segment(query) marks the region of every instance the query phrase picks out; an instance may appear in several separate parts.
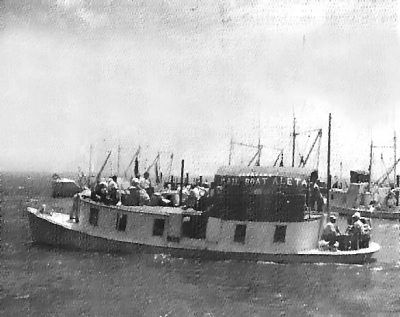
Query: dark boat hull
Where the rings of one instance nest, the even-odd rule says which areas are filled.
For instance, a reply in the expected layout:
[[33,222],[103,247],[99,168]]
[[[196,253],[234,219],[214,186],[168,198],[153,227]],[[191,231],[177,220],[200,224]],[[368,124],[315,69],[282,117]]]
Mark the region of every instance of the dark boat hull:
[[359,264],[374,261],[372,257],[373,253],[379,250],[379,246],[372,250],[365,249],[365,252],[352,251],[340,252],[313,251],[294,254],[271,254],[240,252],[226,252],[204,249],[191,249],[167,247],[163,247],[120,241],[91,235],[76,230],[72,230],[51,222],[28,211],[31,234],[33,242],[41,244],[48,245],[70,249],[90,251],[98,251],[114,253],[140,253],[142,252],[155,254],[162,253],[169,254],[176,257],[195,258],[199,258],[211,260],[225,260],[229,259],[251,261],[261,261],[281,263],[338,263]]

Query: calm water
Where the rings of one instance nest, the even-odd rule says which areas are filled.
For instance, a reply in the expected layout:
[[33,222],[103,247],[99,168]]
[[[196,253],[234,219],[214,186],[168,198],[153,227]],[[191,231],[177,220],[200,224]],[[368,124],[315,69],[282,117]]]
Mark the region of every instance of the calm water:
[[[376,257],[378,262],[366,265],[279,264],[226,261],[219,262],[179,259],[160,254],[150,255],[122,255],[68,251],[31,245],[27,219],[21,211],[22,203],[8,195],[2,207],[2,237],[0,253],[0,316],[237,316],[272,316],[287,315],[291,316],[360,315],[400,315],[400,280],[399,223],[395,221],[374,220],[374,240],[382,245],[382,249]],[[341,228],[345,228],[345,219],[340,219]]]

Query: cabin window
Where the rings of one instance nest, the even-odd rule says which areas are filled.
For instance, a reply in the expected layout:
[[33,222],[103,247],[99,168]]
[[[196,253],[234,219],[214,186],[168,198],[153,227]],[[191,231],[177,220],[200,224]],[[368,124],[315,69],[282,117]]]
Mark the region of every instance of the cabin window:
[[183,217],[182,222],[182,236],[194,239],[205,239],[206,237],[206,231],[208,218],[201,215],[189,215],[191,216],[187,216]]
[[285,225],[277,225],[275,228],[274,239],[274,243],[283,243],[285,242],[286,232],[287,226]]
[[246,225],[242,224],[238,224],[235,229],[234,240],[236,242],[243,243],[245,242],[246,232]]
[[89,219],[89,223],[94,226],[98,226],[99,210],[100,209],[92,207],[90,208]]
[[127,220],[127,216],[128,215],[124,214],[117,213],[116,229],[119,231],[124,231],[126,230]]
[[154,219],[153,230],[153,236],[163,236],[165,223],[165,219]]

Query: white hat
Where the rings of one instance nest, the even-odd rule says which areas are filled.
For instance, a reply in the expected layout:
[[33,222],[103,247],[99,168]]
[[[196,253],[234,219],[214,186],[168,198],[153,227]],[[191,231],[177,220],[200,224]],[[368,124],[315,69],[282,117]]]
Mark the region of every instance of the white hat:
[[359,212],[355,212],[352,216],[352,218],[355,218],[360,219],[361,217],[360,213]]

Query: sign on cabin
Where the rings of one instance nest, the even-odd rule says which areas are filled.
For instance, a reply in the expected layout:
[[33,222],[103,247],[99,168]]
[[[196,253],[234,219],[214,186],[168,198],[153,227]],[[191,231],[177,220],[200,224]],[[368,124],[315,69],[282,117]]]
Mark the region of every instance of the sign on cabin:
[[227,185],[236,186],[250,186],[281,187],[307,187],[307,181],[301,178],[278,176],[265,176],[261,175],[255,176],[220,176],[218,174],[215,178],[215,182],[217,186]]

